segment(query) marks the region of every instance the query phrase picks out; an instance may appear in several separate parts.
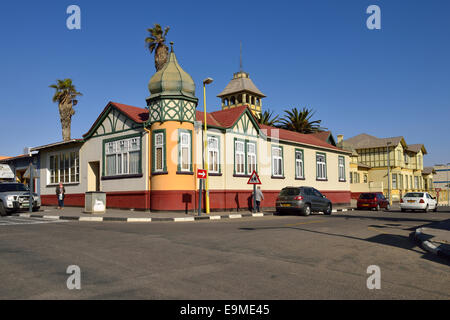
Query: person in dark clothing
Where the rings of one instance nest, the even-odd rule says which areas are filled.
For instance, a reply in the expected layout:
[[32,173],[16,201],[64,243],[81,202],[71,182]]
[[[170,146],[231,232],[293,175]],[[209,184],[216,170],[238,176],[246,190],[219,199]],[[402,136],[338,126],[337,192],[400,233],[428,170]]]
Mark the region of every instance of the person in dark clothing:
[[56,188],[56,193],[58,201],[58,209],[62,209],[64,207],[65,189],[61,181],[58,186]]

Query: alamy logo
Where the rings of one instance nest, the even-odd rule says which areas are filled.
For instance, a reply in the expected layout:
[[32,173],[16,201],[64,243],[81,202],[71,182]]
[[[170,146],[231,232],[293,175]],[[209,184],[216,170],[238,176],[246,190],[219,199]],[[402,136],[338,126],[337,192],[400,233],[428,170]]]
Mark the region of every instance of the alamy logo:
[[70,275],[67,280],[66,284],[68,289],[71,290],[75,290],[73,289],[80,290],[81,288],[81,271],[79,266],[75,265],[72,265],[67,268],[66,273]]
[[66,13],[71,15],[67,18],[66,23],[66,25],[69,30],[73,30],[75,29],[80,30],[81,28],[81,10],[79,6],[75,5],[69,5],[71,6],[67,7]]
[[366,12],[367,14],[371,14],[368,18],[366,22],[367,27],[370,31],[375,29],[380,30],[381,28],[381,10],[379,6],[375,5],[371,5],[367,8]]
[[370,290],[377,289],[377,290],[381,289],[381,271],[380,267],[375,265],[372,265],[367,268],[367,274],[372,274],[368,277],[367,282],[367,288]]

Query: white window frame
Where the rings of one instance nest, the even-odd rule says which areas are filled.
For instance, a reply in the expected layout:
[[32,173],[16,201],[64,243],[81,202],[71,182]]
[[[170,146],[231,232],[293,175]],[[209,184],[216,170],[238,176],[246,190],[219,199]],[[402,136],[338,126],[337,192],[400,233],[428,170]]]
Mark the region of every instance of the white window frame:
[[[64,184],[79,184],[80,180],[80,165],[79,150],[70,150],[66,151],[49,153],[47,157],[48,162],[47,175],[47,185],[58,185],[60,181]],[[72,170],[72,156],[73,152],[75,155],[73,159],[75,163]],[[56,158],[58,161],[56,170],[55,163]],[[62,162],[61,159],[62,155],[64,155],[64,159]],[[64,175],[67,169],[68,175]],[[61,168],[61,162],[64,165]],[[65,177],[67,176],[68,178],[66,181]],[[68,160],[65,158],[68,157]],[[74,179],[71,177],[74,176]]]
[[[163,172],[164,170],[164,144],[164,133],[162,132],[157,132],[159,133],[155,133],[154,140],[154,153],[155,157],[154,162],[155,160],[154,167],[154,172]],[[161,168],[158,168],[158,163],[157,159],[158,149],[161,149]],[[158,137],[161,137],[161,141],[159,144],[158,141]]]
[[[181,172],[191,172],[191,165],[192,167],[191,160],[191,136],[190,132],[182,131],[178,134],[180,134],[180,156],[179,160],[180,168]],[[187,163],[183,163],[183,151],[186,150],[187,152]],[[183,141],[183,137],[185,137],[187,141],[183,142]]]
[[[338,171],[339,177],[338,177],[340,182],[344,182],[346,181],[345,164],[345,157],[341,156],[338,156]],[[341,162],[342,160],[342,164]]]
[[[277,146],[272,146],[272,176],[275,177],[283,177],[283,150],[281,147]],[[279,151],[278,155],[273,151]]]
[[[235,140],[235,174],[238,175],[245,175],[245,145],[244,141],[239,140]],[[242,150],[238,150],[238,145],[242,145]],[[241,169],[243,170],[241,172],[240,168]]]
[[[248,141],[246,145],[247,145],[247,173],[250,174],[257,170],[257,147],[256,142]],[[253,145],[254,149],[254,152],[251,153],[249,147],[249,145]]]
[[219,138],[215,136],[208,136],[208,167],[209,173],[220,173],[220,161]]
[[[304,154],[303,150],[295,150],[295,175],[296,179],[302,179],[306,178],[304,176]],[[299,158],[296,156],[300,155],[300,157]]]
[[[319,180],[327,180],[327,172],[326,155],[317,153],[316,156],[316,179]],[[323,156],[323,161],[319,161],[321,160],[318,158],[322,158]]]
[[[105,142],[105,154],[104,158],[105,164],[105,177],[120,176],[132,174],[140,174],[139,162],[137,166],[137,172],[132,172],[131,167],[131,158],[130,154],[138,152],[138,157],[140,157],[141,148],[140,139],[139,137],[132,137],[113,141]],[[107,158],[114,158],[114,172],[109,172],[108,165],[110,160]]]

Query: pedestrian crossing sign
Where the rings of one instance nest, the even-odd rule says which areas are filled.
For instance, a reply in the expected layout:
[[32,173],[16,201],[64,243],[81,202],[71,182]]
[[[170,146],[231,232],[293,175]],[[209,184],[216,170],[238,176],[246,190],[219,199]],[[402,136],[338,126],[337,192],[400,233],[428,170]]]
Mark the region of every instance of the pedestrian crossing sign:
[[252,175],[250,177],[250,179],[249,179],[247,184],[251,184],[255,185],[258,184],[258,185],[262,184],[259,177],[256,172],[257,171],[253,171]]

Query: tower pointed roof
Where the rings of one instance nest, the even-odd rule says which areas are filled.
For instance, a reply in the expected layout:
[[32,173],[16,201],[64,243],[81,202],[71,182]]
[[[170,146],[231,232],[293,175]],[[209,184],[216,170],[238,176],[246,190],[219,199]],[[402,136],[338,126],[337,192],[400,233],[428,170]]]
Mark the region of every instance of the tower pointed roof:
[[266,97],[262,92],[258,89],[250,78],[248,73],[241,71],[233,74],[233,78],[228,84],[225,88],[217,97],[221,98],[232,94],[246,91],[251,93],[261,98]]
[[148,99],[152,99],[163,96],[182,96],[196,99],[195,94],[195,84],[191,76],[180,67],[173,49],[173,42],[171,42],[171,51],[168,60],[162,69],[155,73],[150,80],[148,87],[151,95]]

